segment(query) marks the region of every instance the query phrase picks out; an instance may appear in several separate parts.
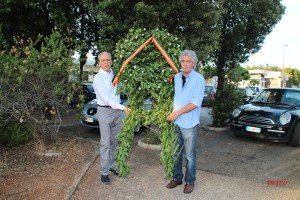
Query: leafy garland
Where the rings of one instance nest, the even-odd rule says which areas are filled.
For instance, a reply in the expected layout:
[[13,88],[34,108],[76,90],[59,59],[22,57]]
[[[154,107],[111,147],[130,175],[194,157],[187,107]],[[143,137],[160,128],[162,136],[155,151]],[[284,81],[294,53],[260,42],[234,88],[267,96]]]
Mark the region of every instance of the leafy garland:
[[[174,91],[173,84],[170,79],[175,73],[153,43],[150,43],[129,63],[119,77],[118,86],[118,92],[126,91],[128,98],[128,106],[133,110],[128,116],[124,122],[126,126],[124,125],[118,137],[120,145],[117,151],[117,165],[121,176],[126,176],[129,172],[129,168],[126,163],[126,159],[129,155],[133,142],[135,128],[140,121],[142,125],[147,127],[151,124],[157,125],[161,131],[160,137],[162,149],[160,155],[160,159],[165,169],[167,177],[171,177],[173,168],[175,163],[174,155],[176,150],[176,137],[174,133],[175,125],[166,120],[167,115],[172,112],[173,106],[173,99]],[[122,63],[145,41],[152,36],[157,39],[173,61],[178,67],[178,57],[181,50],[176,36],[170,34],[164,30],[130,29],[128,34],[122,40],[117,43],[115,55],[116,59],[113,69],[116,75]],[[144,101],[150,97],[152,104],[151,110],[143,110]]]

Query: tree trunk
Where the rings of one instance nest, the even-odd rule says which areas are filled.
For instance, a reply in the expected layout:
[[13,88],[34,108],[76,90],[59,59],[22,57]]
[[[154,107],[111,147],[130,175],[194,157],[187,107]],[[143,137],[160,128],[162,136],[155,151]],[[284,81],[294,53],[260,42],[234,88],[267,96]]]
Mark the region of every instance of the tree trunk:
[[87,58],[86,53],[82,53],[80,56],[80,70],[79,79],[81,83],[83,80],[83,67],[87,60]]
[[219,60],[218,59],[217,66],[217,72],[218,80],[217,91],[217,95],[215,96],[218,96],[219,92],[220,94],[222,90],[223,92],[223,88],[225,80],[225,66],[224,62],[223,62]]

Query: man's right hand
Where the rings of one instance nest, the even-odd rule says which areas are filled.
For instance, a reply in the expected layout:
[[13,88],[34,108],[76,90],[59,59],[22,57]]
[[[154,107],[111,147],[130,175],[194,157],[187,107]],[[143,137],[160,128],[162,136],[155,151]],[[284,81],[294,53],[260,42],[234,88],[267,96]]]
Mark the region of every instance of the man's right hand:
[[127,107],[125,107],[124,110],[125,113],[130,113],[131,111],[131,109]]

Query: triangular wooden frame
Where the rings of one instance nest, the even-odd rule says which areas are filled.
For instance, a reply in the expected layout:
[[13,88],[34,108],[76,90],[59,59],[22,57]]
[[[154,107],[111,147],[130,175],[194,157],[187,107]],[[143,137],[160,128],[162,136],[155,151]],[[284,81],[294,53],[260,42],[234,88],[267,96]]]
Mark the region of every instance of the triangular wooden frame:
[[114,86],[117,84],[120,74],[124,71],[125,68],[128,64],[140,51],[144,49],[146,45],[147,45],[151,42],[153,42],[156,47],[157,47],[159,51],[165,59],[167,62],[171,67],[175,73],[176,74],[179,72],[173,61],[172,61],[170,57],[166,52],[155,38],[155,36],[151,36],[148,40],[143,43],[133,54],[124,61],[121,67],[121,68],[118,73],[113,80],[113,82],[112,82]]

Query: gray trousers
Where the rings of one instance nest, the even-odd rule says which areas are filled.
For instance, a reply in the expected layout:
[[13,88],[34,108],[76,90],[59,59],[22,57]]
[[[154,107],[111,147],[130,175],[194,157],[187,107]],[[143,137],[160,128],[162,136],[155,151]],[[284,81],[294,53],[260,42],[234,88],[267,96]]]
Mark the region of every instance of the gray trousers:
[[100,161],[101,169],[100,171],[102,175],[108,175],[109,171],[109,169],[114,168],[116,163],[116,151],[118,146],[117,135],[120,131],[122,124],[122,114],[123,114],[121,110],[97,106],[97,115],[99,123],[100,129]]

